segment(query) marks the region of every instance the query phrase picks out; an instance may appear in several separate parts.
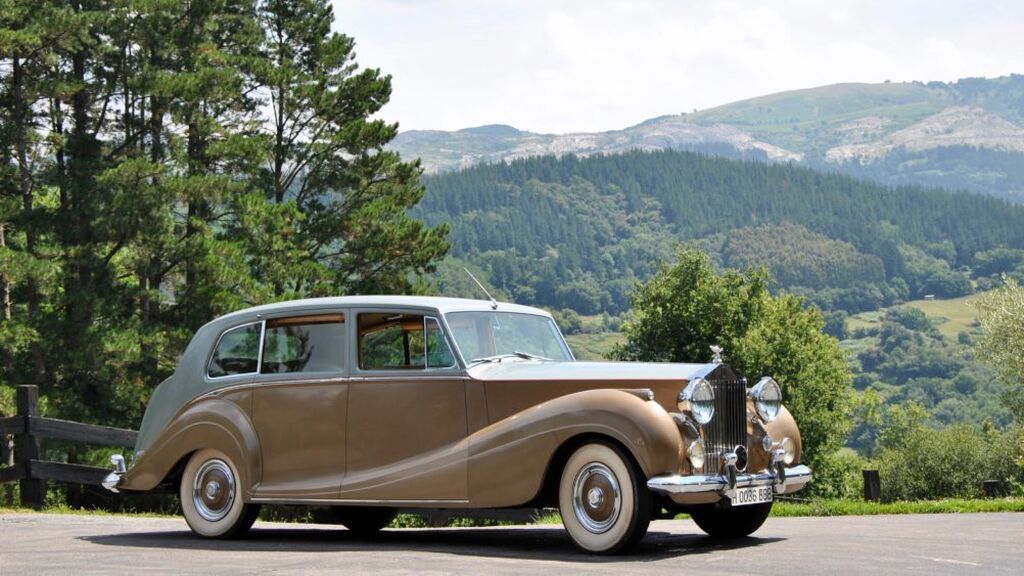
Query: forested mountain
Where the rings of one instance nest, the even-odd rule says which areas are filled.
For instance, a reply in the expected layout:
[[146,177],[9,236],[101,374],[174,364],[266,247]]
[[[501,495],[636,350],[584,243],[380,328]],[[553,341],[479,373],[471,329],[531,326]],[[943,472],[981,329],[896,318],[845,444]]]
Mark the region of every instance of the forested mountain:
[[730,160],[695,153],[674,151],[634,152],[613,155],[537,157],[425,177],[427,194],[415,213],[430,223],[451,223],[452,255],[477,264],[492,283],[519,301],[589,314],[625,312],[633,282],[648,278],[677,241],[695,242],[727,266],[765,265],[774,273],[779,287],[805,294],[825,309],[870,310],[908,297],[961,295],[972,291],[971,278],[1019,272],[1024,253],[1024,209],[990,197],[914,187],[892,188],[785,164]]
[[891,82],[876,84],[840,84],[768,95],[700,111],[661,116],[624,129],[597,133],[541,134],[521,131],[509,126],[495,125],[454,131],[408,131],[400,134],[391,145],[405,157],[420,157],[429,173],[540,155],[619,153],[636,149],[650,150],[665,149],[697,151],[725,157],[794,163],[825,170],[843,172],[892,185],[910,184],[969,190],[1024,203],[1024,75],[1013,75],[994,79],[970,78],[951,83]]

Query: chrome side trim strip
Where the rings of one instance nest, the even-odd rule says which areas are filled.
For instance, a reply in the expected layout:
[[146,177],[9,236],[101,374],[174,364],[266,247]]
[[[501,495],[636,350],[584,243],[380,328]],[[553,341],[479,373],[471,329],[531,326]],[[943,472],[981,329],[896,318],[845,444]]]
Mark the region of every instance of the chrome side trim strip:
[[466,506],[470,503],[466,500],[407,500],[395,499],[391,500],[377,499],[333,499],[309,498],[263,497],[252,497],[249,502],[255,503],[313,505],[335,505],[354,504],[408,506],[441,507],[456,505]]
[[[730,487],[728,478],[723,475],[693,475],[689,476],[675,475],[664,475],[651,478],[647,483],[648,488],[655,492],[665,494],[679,494],[713,492],[725,493]],[[773,472],[767,472],[736,475],[735,488],[743,488],[755,486],[776,485],[776,493],[786,493],[798,490],[808,483],[812,478],[812,470],[803,464],[794,467],[785,469],[785,474],[781,482],[777,482],[777,475]]]

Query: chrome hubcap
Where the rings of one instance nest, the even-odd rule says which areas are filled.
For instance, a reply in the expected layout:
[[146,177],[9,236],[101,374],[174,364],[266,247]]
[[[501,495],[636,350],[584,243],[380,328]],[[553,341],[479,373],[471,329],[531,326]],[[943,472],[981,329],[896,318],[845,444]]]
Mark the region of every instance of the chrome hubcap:
[[572,492],[574,513],[581,525],[590,532],[598,534],[608,531],[618,518],[621,510],[621,496],[618,482],[613,472],[603,464],[594,462],[586,465],[577,474],[574,480]]
[[216,481],[212,481],[207,485],[206,490],[206,495],[207,499],[212,500],[216,498],[220,491],[220,484]]
[[204,463],[197,472],[193,486],[193,503],[199,515],[204,519],[211,522],[215,522],[224,518],[231,509],[235,496],[235,479],[230,467],[223,461],[219,459],[213,459]]

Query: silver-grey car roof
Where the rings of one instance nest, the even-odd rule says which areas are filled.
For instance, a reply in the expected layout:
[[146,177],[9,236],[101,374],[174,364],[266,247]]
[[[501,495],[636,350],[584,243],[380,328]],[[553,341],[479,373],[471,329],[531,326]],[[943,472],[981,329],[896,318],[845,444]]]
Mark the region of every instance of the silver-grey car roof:
[[[251,307],[221,316],[208,324],[232,324],[236,320],[242,320],[246,317],[256,318],[263,315],[283,313],[294,311],[326,308],[391,307],[426,308],[437,310],[441,314],[459,311],[489,311],[493,309],[490,301],[470,299],[429,296],[342,296],[293,300]],[[551,317],[549,313],[541,309],[528,306],[499,302],[497,311],[526,313]]]

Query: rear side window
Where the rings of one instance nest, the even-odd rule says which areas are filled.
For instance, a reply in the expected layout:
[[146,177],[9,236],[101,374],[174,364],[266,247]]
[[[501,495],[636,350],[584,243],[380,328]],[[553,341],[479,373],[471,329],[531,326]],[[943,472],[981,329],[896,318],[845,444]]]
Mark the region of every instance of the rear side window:
[[213,378],[233,375],[253,373],[257,372],[261,323],[254,323],[229,330],[222,335],[212,356],[208,370],[208,375]]
[[344,316],[340,314],[324,314],[326,315],[307,316],[268,320],[266,326],[261,373],[338,372],[344,370],[345,331]]

